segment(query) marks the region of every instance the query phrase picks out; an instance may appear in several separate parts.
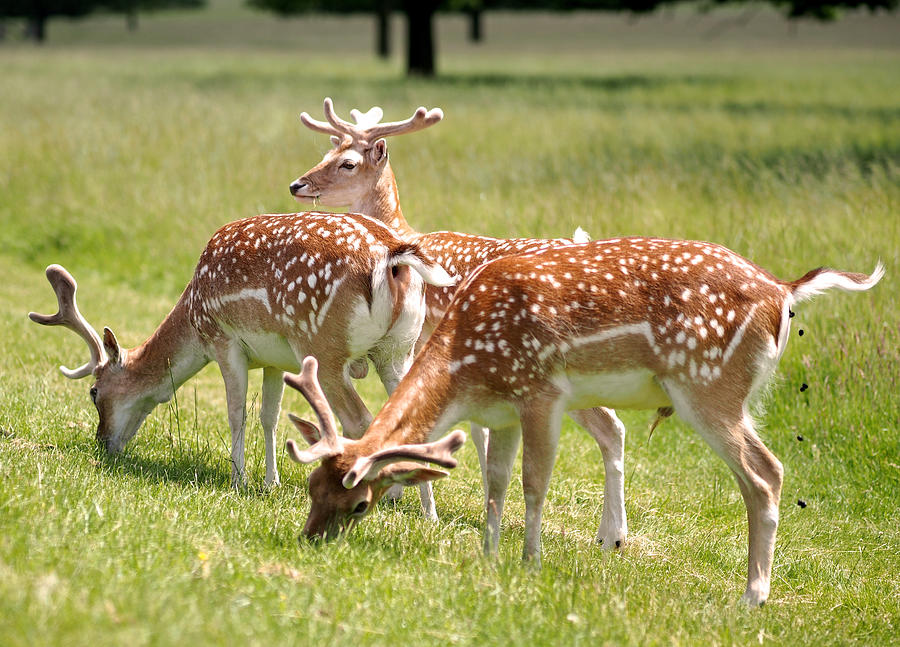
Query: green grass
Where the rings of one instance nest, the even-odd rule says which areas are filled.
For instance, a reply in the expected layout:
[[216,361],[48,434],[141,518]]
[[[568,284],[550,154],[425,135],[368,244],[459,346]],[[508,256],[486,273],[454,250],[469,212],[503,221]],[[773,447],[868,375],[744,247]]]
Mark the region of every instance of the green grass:
[[[896,17],[854,16],[832,27],[801,24],[796,35],[768,12],[715,38],[703,36],[731,14],[658,16],[631,24],[619,17],[490,15],[483,46],[466,45],[461,20],[441,21],[440,79],[407,81],[399,57],[382,65],[370,59],[371,24],[364,19],[280,22],[217,3],[208,14],[161,14],[129,36],[118,18],[52,23],[46,49],[11,41],[0,46],[0,520],[0,640],[4,645],[235,644],[447,644],[891,644],[900,628],[900,448],[898,270],[900,266],[900,64]],[[421,229],[447,228],[498,235],[566,236],[579,224],[595,236],[641,234],[709,239],[729,246],[786,279],[822,264],[865,272],[882,258],[889,274],[871,293],[826,295],[799,310],[793,337],[766,400],[763,436],[787,470],[770,602],[754,612],[735,605],[744,588],[747,533],[742,501],[727,468],[683,422],[670,419],[648,439],[649,413],[621,412],[628,428],[625,484],[631,541],[621,554],[605,554],[592,544],[602,501],[602,462],[593,441],[566,422],[544,518],[544,567],[539,573],[520,565],[524,507],[515,475],[497,562],[481,559],[481,477],[473,447],[460,450],[461,465],[436,489],[440,524],[425,523],[409,493],[396,508],[382,506],[347,540],[314,550],[296,543],[308,506],[304,485],[308,469],[279,456],[283,487],[263,491],[263,448],[258,421],[247,434],[251,487],[231,491],[223,388],[215,366],[206,369],[179,392],[177,405],[157,408],[121,458],[106,457],[93,444],[96,419],[84,383],[68,382],[55,367],[83,362],[84,344],[69,332],[34,326],[24,314],[54,308],[43,267],[61,262],[79,279],[81,309],[95,326],[110,325],[126,347],[142,341],[176,301],[208,236],[222,223],[254,213],[295,211],[286,186],[321,157],[329,142],[298,123],[301,109],[318,116],[323,96],[334,96],[339,112],[381,104],[388,119],[407,117],[420,104],[443,107],[446,121],[426,132],[388,143],[407,218]],[[361,388],[373,411],[383,402],[383,390],[370,379]],[[284,409],[310,415],[297,394],[288,394]],[[250,406],[258,408],[259,376],[253,376]]]

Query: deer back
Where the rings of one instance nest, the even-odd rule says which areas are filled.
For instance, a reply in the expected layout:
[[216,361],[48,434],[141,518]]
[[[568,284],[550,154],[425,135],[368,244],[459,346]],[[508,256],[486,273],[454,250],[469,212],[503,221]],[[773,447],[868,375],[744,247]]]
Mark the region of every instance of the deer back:
[[[572,244],[572,239],[553,239],[519,238],[503,239],[446,231],[416,235],[413,239],[422,250],[453,275],[467,277],[477,268],[487,262],[508,255],[537,252],[555,246]],[[426,302],[428,321],[435,326],[446,310],[458,286],[448,287],[427,287],[426,292]]]
[[[476,271],[459,289],[446,315],[433,334],[434,343],[448,346],[449,370],[461,383],[482,382],[492,391],[510,397],[527,397],[561,372],[588,374],[601,370],[622,376],[631,371],[647,371],[655,376],[711,384],[729,368],[752,377],[754,370],[744,365],[750,356],[778,344],[789,286],[764,270],[723,247],[709,243],[641,238],[624,238],[546,249],[541,252],[501,258]],[[641,406],[641,402],[619,402],[615,406]],[[738,344],[743,346],[740,361],[734,358]],[[648,402],[646,406],[662,406],[667,403]]]

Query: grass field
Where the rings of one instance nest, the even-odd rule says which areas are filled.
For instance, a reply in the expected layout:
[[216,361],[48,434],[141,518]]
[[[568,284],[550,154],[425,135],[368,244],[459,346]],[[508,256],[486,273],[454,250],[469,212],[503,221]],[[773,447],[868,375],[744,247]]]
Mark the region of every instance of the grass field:
[[[0,639],[3,645],[359,644],[892,645],[900,628],[900,323],[896,274],[900,261],[900,19],[857,15],[830,27],[802,23],[795,32],[764,10],[745,26],[725,28],[738,14],[695,15],[688,10],[631,22],[618,16],[488,15],[484,45],[465,44],[463,21],[441,19],[439,79],[407,81],[399,57],[382,64],[370,58],[372,24],[363,18],[280,21],[215,1],[206,14],[159,14],[128,35],[120,17],[51,23],[47,48],[9,40],[0,46]],[[261,430],[255,418],[248,434],[249,489],[231,490],[223,387],[215,366],[206,369],[149,418],[123,457],[109,458],[97,449],[87,381],[71,383],[55,367],[84,362],[84,344],[69,332],[33,325],[25,314],[55,307],[42,268],[60,262],[78,278],[80,308],[95,327],[110,325],[126,347],[141,343],[176,301],[208,236],[224,222],[256,213],[294,211],[287,184],[322,157],[328,138],[303,129],[296,115],[304,109],[319,117],[323,96],[334,96],[339,112],[381,104],[388,119],[406,118],[418,104],[443,107],[446,121],[425,132],[389,142],[407,219],[421,230],[447,228],[497,235],[566,236],[579,224],[596,237],[630,234],[701,238],[724,244],[790,280],[819,264],[868,273],[881,258],[889,273],[873,292],[823,296],[798,311],[793,336],[767,398],[763,436],[786,470],[770,602],[752,612],[737,605],[745,580],[747,531],[743,504],[728,469],[686,425],[672,418],[648,437],[649,412],[620,412],[627,426],[626,499],[631,535],[624,551],[604,554],[592,543],[602,504],[602,461],[593,441],[567,421],[544,516],[544,561],[539,573],[520,564],[524,507],[515,475],[496,563],[481,558],[481,480],[474,447],[463,447],[460,466],[436,488],[440,524],[426,523],[410,493],[395,507],[381,507],[347,540],[313,550],[295,542],[308,508],[304,468],[279,455],[283,486],[265,492]],[[360,386],[373,411],[385,396],[371,379]],[[286,394],[284,409],[310,415],[298,395]],[[251,407],[258,409],[259,376],[252,376]]]

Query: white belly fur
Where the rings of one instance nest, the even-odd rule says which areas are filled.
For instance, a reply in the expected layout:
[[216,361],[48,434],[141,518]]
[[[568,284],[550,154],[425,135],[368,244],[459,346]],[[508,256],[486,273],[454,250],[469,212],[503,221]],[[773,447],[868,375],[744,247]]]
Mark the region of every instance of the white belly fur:
[[468,418],[472,421],[482,426],[494,429],[499,429],[517,426],[520,424],[518,412],[514,406],[508,402],[499,402],[485,406],[473,407]]
[[670,399],[655,380],[652,372],[642,369],[596,374],[587,374],[572,372],[566,372],[557,376],[553,381],[563,392],[567,410],[583,409],[598,406],[625,409],[654,409],[671,405]]
[[274,367],[283,371],[296,372],[300,371],[300,363],[285,338],[279,334],[256,331],[239,331],[238,335],[246,351],[251,368]]

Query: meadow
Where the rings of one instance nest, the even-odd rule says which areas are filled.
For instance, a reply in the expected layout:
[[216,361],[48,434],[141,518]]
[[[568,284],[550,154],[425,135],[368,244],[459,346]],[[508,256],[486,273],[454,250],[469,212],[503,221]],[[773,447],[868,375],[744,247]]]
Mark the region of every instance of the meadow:
[[[7,645],[355,644],[892,645],[900,628],[900,324],[897,279],[900,255],[900,18],[855,14],[834,25],[789,25],[768,10],[737,27],[738,13],[697,14],[687,9],[634,21],[619,16],[488,14],[484,44],[466,44],[461,19],[441,18],[438,79],[407,80],[399,56],[381,63],[371,57],[372,24],[362,17],[279,20],[223,0],[206,12],[145,17],[134,35],[114,16],[52,23],[42,49],[9,38],[0,45],[0,643]],[[521,564],[524,509],[518,468],[513,476],[497,561],[481,557],[482,493],[476,454],[471,444],[459,451],[460,466],[435,488],[440,523],[423,521],[415,493],[375,511],[351,536],[315,549],[296,542],[308,508],[305,468],[279,453],[282,487],[264,489],[263,442],[254,414],[248,432],[249,487],[231,490],[224,389],[215,365],[206,368],[149,418],[122,456],[108,457],[95,445],[96,414],[87,395],[90,380],[70,382],[56,368],[85,361],[85,345],[70,332],[33,325],[25,314],[56,307],[42,270],[60,262],[79,280],[79,307],[94,327],[110,326],[125,347],[142,343],[176,302],[209,235],[227,221],[258,213],[297,211],[287,185],[321,158],[330,142],[299,124],[300,110],[319,118],[323,96],[334,97],[339,114],[380,104],[387,119],[404,119],[419,105],[444,108],[442,124],[388,143],[405,215],[420,230],[452,229],[493,235],[565,236],[580,225],[595,237],[633,234],[706,239],[724,244],[787,280],[820,265],[867,273],[882,259],[888,275],[872,292],[830,293],[798,309],[789,346],[761,406],[763,438],[786,467],[771,597],[761,610],[737,605],[745,582],[747,529],[743,503],[726,465],[676,416],[648,434],[651,412],[619,412],[628,429],[625,473],[630,540],[619,553],[603,552],[593,543],[603,498],[601,453],[587,435],[567,420],[545,510],[543,569]],[[298,393],[287,393],[278,438],[295,437],[284,412],[312,415]],[[359,385],[373,412],[385,401],[383,389],[370,378]],[[256,414],[261,377],[252,375],[249,405]]]

